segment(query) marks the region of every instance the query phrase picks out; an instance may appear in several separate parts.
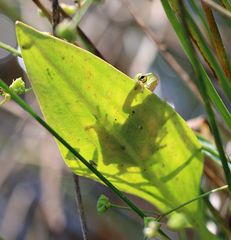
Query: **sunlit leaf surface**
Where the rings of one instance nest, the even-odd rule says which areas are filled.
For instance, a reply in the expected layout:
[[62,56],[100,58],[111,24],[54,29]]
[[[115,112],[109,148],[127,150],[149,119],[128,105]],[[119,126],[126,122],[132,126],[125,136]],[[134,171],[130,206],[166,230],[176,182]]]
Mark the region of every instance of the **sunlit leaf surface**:
[[[86,51],[46,34],[39,32],[19,22],[17,28],[17,36],[29,78],[40,104],[43,113],[48,123],[66,140],[88,160],[97,167],[97,169],[122,191],[128,192],[143,198],[157,206],[162,211],[166,211],[198,195],[202,170],[202,159],[200,151],[200,146],[196,138],[184,121],[169,105],[147,90],[139,89],[134,81],[110,65]],[[77,174],[97,180],[99,180],[65,148],[59,144],[62,155],[67,165]],[[196,225],[200,222],[201,214],[200,203],[196,202],[182,209],[190,218],[191,224]]]

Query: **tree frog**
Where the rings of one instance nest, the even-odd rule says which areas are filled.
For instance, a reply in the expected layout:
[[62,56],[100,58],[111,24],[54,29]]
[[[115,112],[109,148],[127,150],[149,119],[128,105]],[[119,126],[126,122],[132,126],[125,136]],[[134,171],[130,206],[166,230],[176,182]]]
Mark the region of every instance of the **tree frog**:
[[144,74],[140,73],[139,73],[134,77],[134,81],[135,79],[137,83],[142,89],[142,92],[144,87],[148,89],[152,92],[153,92],[157,85],[159,81],[157,76],[155,74],[151,73]]

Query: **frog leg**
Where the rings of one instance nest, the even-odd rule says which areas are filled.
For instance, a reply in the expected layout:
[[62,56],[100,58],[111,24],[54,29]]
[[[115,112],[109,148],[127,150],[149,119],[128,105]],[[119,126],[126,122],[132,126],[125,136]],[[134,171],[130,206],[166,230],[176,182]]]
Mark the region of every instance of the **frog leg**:
[[139,81],[137,81],[135,86],[134,89],[134,90],[138,90],[139,89],[140,91],[140,88],[142,93],[143,93],[145,86],[143,82]]

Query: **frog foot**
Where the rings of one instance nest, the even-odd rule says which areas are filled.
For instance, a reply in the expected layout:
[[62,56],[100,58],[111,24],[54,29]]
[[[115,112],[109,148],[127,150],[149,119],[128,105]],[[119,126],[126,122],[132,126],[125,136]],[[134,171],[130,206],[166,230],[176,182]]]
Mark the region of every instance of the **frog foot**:
[[10,101],[11,97],[8,93],[4,93],[2,96],[5,98],[0,102],[0,106],[1,106],[5,103],[9,101]]
[[139,81],[137,81],[135,85],[134,90],[139,90],[142,94],[144,91],[144,89],[145,87],[143,83]]

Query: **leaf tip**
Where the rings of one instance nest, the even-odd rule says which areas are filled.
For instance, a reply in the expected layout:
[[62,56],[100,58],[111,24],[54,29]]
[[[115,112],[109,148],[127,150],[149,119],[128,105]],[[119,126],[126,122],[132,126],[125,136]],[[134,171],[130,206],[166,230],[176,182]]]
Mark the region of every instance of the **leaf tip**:
[[15,22],[16,29],[21,28],[24,26],[25,28],[26,25],[22,22],[18,20]]
[[20,33],[19,33],[22,29],[26,27],[26,25],[22,22],[17,20],[15,23],[16,31],[17,39],[18,37]]

